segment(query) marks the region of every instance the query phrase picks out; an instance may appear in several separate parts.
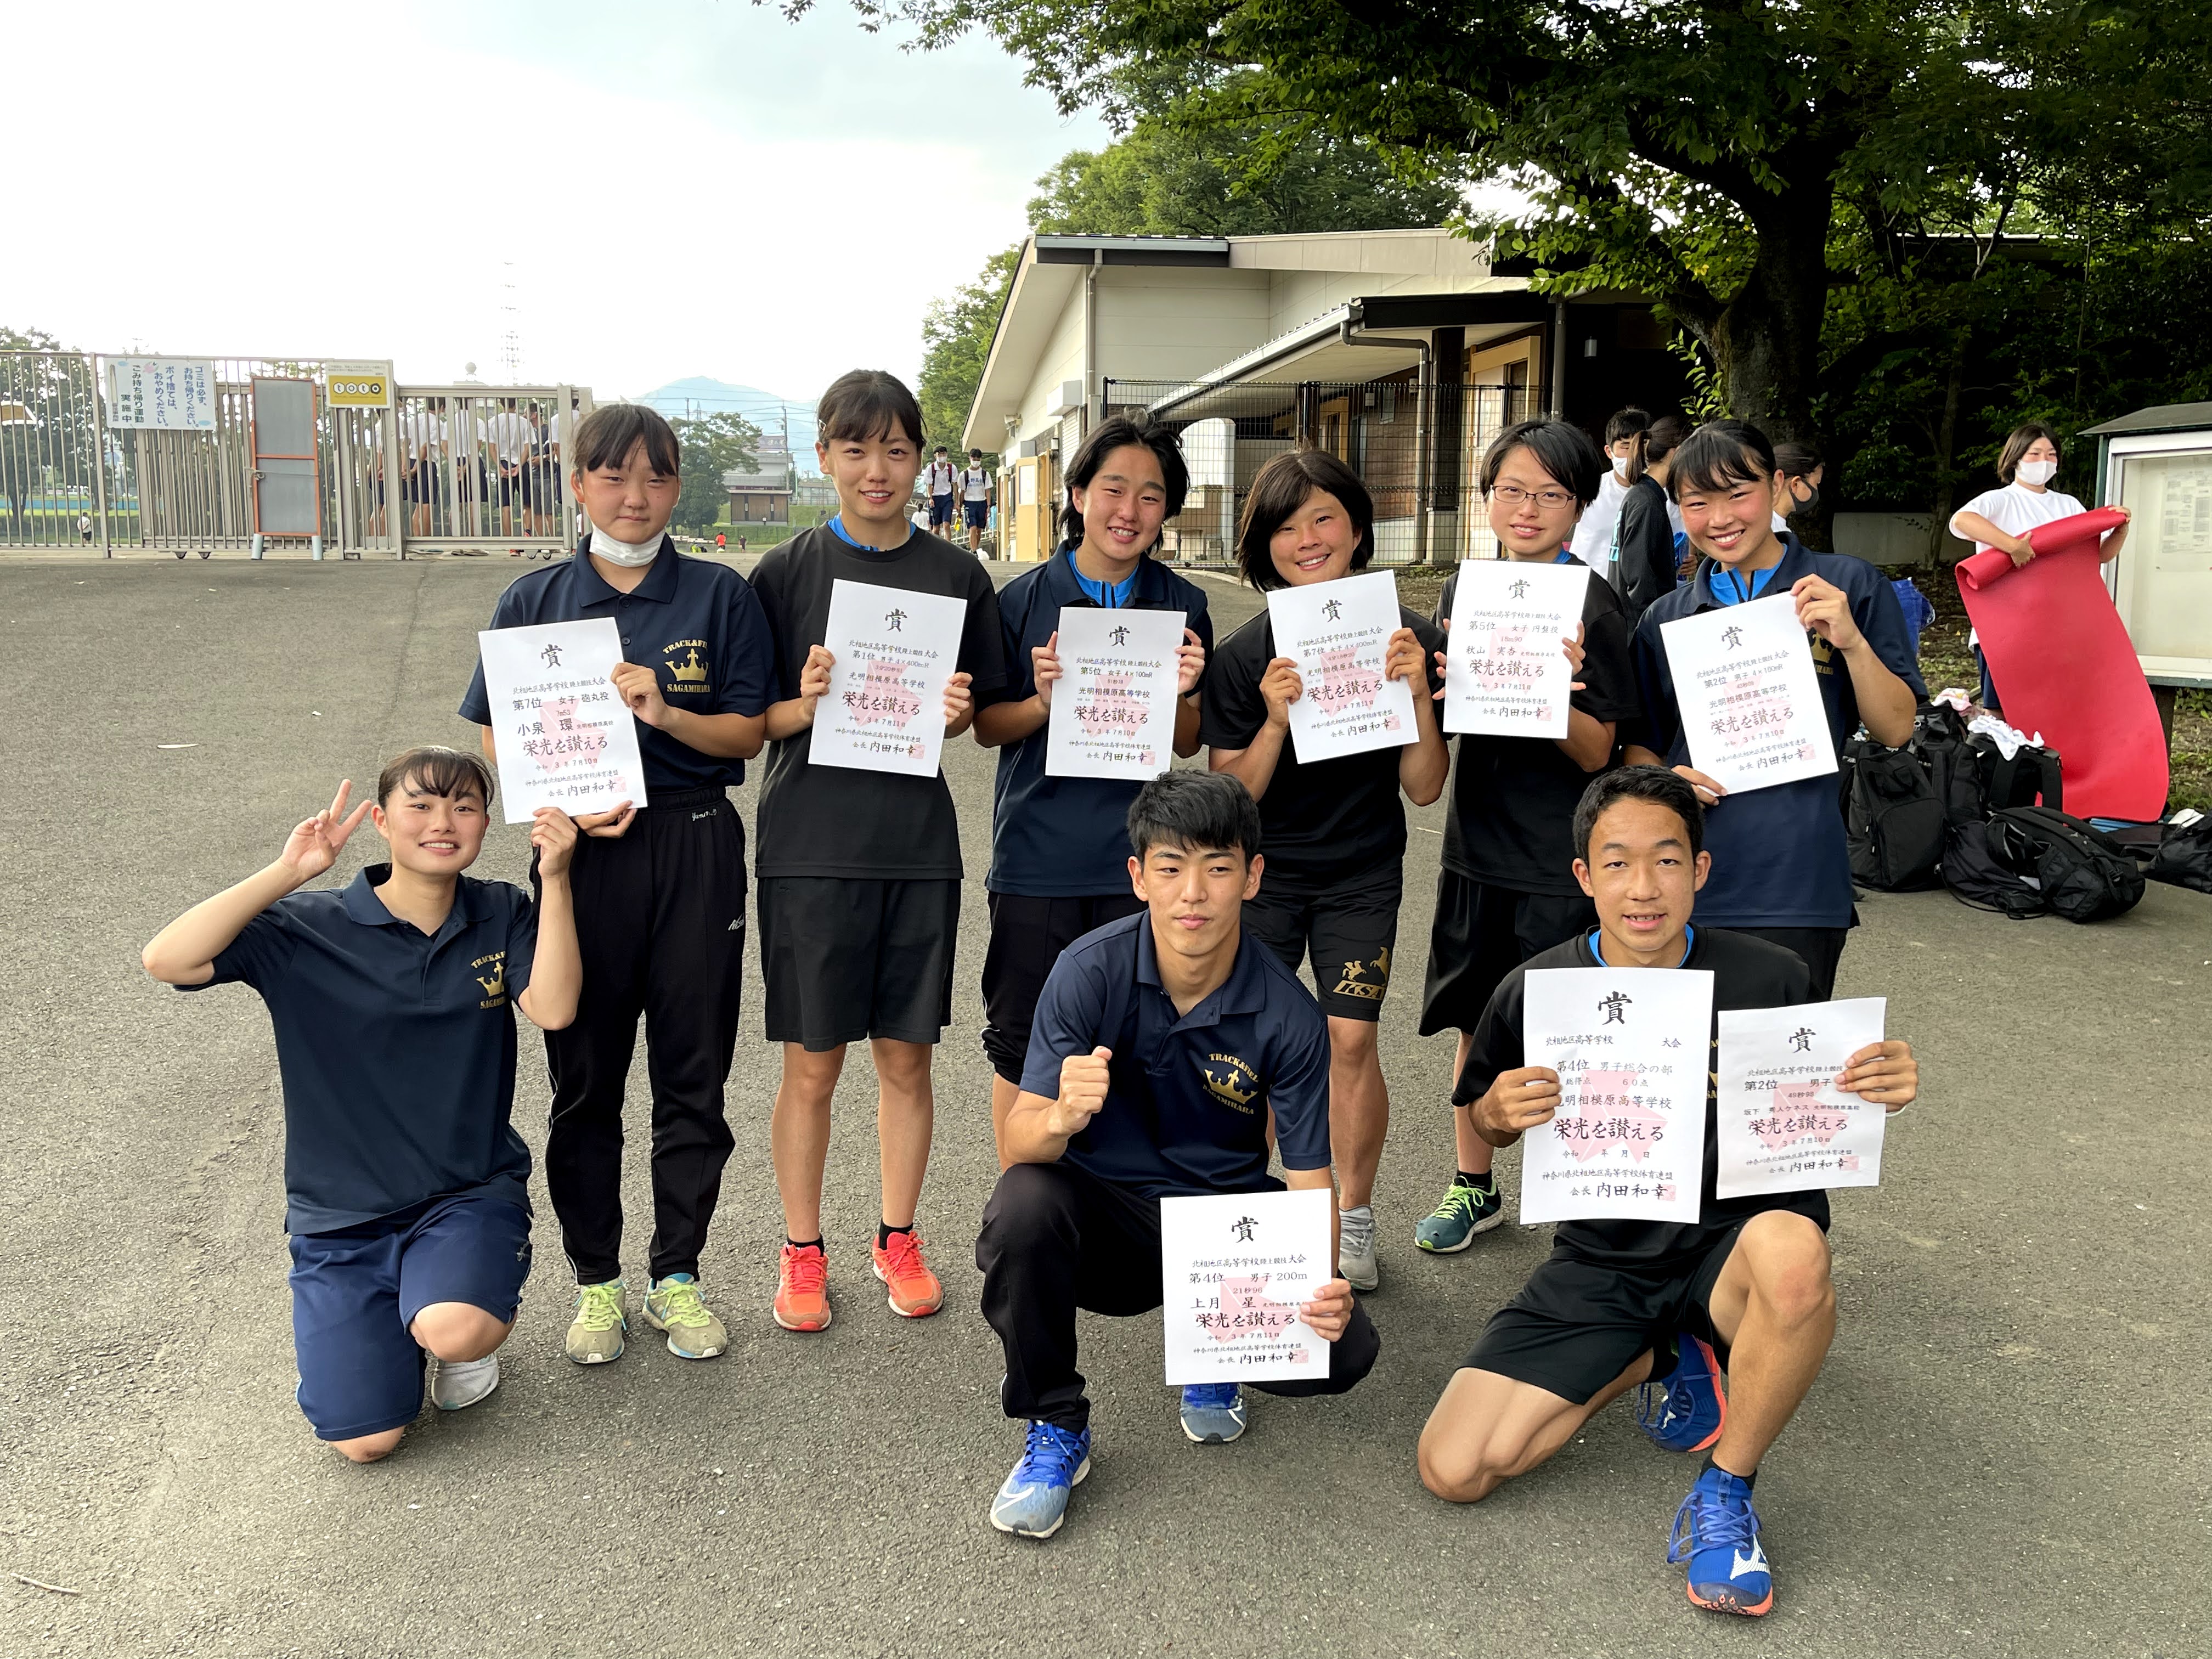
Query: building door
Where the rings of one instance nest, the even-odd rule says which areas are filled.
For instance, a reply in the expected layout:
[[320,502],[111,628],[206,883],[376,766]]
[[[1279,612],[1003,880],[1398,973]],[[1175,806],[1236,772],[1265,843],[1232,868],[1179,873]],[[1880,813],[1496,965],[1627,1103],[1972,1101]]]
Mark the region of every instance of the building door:
[[313,380],[255,377],[252,381],[252,419],[253,530],[256,537],[321,538],[323,528],[316,420],[316,386]]

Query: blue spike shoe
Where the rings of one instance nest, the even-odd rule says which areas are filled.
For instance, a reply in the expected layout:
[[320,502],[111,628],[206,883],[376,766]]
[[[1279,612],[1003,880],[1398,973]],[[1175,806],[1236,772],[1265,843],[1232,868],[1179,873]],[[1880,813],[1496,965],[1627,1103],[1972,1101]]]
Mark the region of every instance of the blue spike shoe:
[[1675,1367],[1667,1376],[1646,1382],[1638,1389],[1637,1423],[1654,1443],[1672,1452],[1692,1452],[1707,1449],[1720,1438],[1726,1418],[1726,1400],[1720,1385],[1720,1369],[1713,1350],[1705,1341],[1683,1333],[1677,1337],[1679,1357]]
[[995,1495],[989,1514],[990,1523],[999,1531],[1039,1539],[1050,1538],[1062,1525],[1073,1491],[1090,1473],[1091,1431],[1071,1432],[1039,1419],[1029,1424],[1024,1452]]
[[1687,1565],[1687,1599],[1703,1609],[1752,1617],[1763,1616],[1772,1608],[1774,1595],[1771,1570],[1759,1540],[1759,1522],[1752,1501],[1752,1490],[1741,1478],[1717,1467],[1707,1467],[1678,1510],[1670,1539],[1668,1562]]

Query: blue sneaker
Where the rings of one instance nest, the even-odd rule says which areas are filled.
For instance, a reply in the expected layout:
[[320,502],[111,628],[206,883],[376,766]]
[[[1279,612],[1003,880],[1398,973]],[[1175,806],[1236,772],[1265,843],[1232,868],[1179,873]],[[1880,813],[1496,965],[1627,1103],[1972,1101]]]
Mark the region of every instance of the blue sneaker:
[[1695,1605],[1705,1609],[1753,1617],[1765,1615],[1774,1604],[1771,1571],[1759,1540],[1759,1522],[1753,1505],[1751,1488],[1739,1477],[1713,1466],[1705,1470],[1677,1511],[1670,1540],[1668,1562],[1687,1564],[1686,1596]]
[[992,1504],[988,1519],[996,1530],[1042,1540],[1052,1536],[1063,1522],[1073,1486],[1081,1482],[1090,1472],[1091,1431],[1073,1433],[1041,1420],[1030,1421],[1024,1455],[1003,1483]]
[[1726,1400],[1719,1383],[1720,1372],[1714,1350],[1705,1341],[1685,1334],[1677,1336],[1679,1356],[1676,1366],[1667,1376],[1645,1382],[1638,1389],[1638,1424],[1654,1443],[1672,1452],[1691,1452],[1706,1449],[1720,1438],[1726,1417]]
[[1187,1437],[1196,1443],[1226,1443],[1239,1438],[1247,1427],[1246,1408],[1240,1386],[1232,1382],[1185,1386],[1181,1392],[1180,1420]]

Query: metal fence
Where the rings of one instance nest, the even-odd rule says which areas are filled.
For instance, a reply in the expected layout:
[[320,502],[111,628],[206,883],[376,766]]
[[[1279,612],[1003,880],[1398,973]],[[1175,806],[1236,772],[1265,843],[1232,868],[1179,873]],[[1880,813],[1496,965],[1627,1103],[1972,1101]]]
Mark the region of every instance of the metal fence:
[[1148,408],[1180,432],[1194,482],[1183,511],[1168,524],[1167,550],[1178,564],[1233,566],[1236,527],[1253,478],[1271,457],[1301,446],[1329,450],[1358,474],[1375,501],[1375,562],[1448,564],[1495,552],[1478,484],[1480,456],[1500,429],[1534,413],[1533,393],[1524,386],[1421,382],[1410,374],[1358,383],[1300,381],[1194,386],[1188,383],[1107,380],[1102,398],[1108,415]]
[[125,423],[144,418],[145,381],[131,368],[151,361],[81,353],[8,351],[0,362],[0,548],[163,550],[179,558],[290,544],[343,557],[573,550],[576,525],[561,458],[563,436],[592,405],[588,389],[572,386],[388,386],[388,407],[332,405],[333,371],[345,387],[349,366],[319,361],[233,358],[163,360],[187,366],[184,410],[173,430]]

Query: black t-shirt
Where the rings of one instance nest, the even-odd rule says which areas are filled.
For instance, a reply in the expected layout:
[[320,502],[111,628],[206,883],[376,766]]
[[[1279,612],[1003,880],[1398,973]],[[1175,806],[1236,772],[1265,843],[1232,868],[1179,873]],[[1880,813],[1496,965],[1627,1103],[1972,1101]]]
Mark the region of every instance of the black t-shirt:
[[[1700,1220],[1695,1224],[1623,1219],[1585,1220],[1557,1223],[1553,1242],[1587,1261],[1622,1267],[1661,1264],[1704,1255],[1725,1231],[1755,1214],[1777,1209],[1805,1215],[1826,1230],[1831,1218],[1827,1194],[1820,1190],[1717,1200],[1715,1194],[1717,1160],[1714,1096],[1717,1075],[1718,1013],[1724,1011],[1796,1006],[1813,1000],[1810,974],[1799,957],[1785,948],[1743,933],[1698,926],[1685,967],[1714,973],[1714,1019],[1705,1124]],[[1452,1096],[1455,1106],[1468,1105],[1486,1091],[1498,1074],[1523,1066],[1522,1005],[1525,975],[1536,969],[1601,967],[1585,933],[1517,966],[1498,984],[1474,1032],[1469,1054]]]
[[[1297,760],[1295,739],[1286,736],[1273,775],[1259,801],[1267,882],[1316,885],[1334,874],[1402,855],[1407,837],[1398,779],[1402,744],[1306,764]],[[1269,616],[1263,611],[1224,641],[1208,664],[1201,700],[1200,738],[1208,747],[1239,750],[1248,748],[1266,723],[1268,710],[1260,688],[1268,664],[1276,654]],[[1423,647],[1431,693],[1442,685],[1433,653],[1443,649],[1443,633],[1431,623],[1401,607],[1401,625],[1412,629]]]
[[[759,876],[958,880],[963,874],[954,805],[942,772],[927,778],[809,763],[811,730],[773,743],[758,808],[757,872]],[[797,698],[800,674],[811,646],[824,643],[833,585],[838,579],[963,599],[969,607],[955,670],[969,674],[977,708],[989,702],[1007,681],[996,590],[975,556],[928,532],[916,531],[897,549],[882,552],[854,547],[825,526],[816,526],[777,546],[764,556],[751,578],[775,644],[777,700]]]
[[[1522,893],[1571,896],[1580,890],[1572,873],[1572,816],[1595,773],[1587,773],[1551,738],[1459,732],[1442,855],[1446,868],[1473,880]],[[1585,659],[1580,677],[1586,689],[1571,695],[1572,705],[1596,720],[1626,724],[1638,719],[1641,708],[1621,599],[1603,577],[1591,571],[1583,613]],[[1439,623],[1449,617],[1455,593],[1456,571],[1442,589],[1436,615]]]

